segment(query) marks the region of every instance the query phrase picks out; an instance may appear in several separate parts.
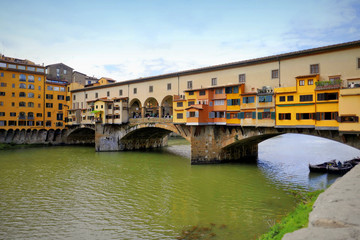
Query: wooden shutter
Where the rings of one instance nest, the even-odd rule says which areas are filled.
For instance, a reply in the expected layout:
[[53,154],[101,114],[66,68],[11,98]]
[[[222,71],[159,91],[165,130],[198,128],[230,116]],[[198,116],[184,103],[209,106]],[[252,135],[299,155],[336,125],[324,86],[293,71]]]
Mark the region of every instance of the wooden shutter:
[[186,117],[189,118],[190,116],[190,112],[187,111],[186,113]]
[[316,117],[315,118],[316,120],[320,120],[320,113],[318,112],[316,112]]
[[199,112],[197,110],[195,113],[195,117],[198,118],[199,116]]
[[245,113],[244,112],[240,112],[239,115],[239,119],[244,119]]
[[276,118],[276,112],[271,112],[271,119],[275,120]]
[[262,119],[262,112],[258,112],[258,119]]
[[252,119],[256,119],[256,112],[252,112]]
[[226,113],[226,118],[229,119],[230,119],[230,113]]
[[296,113],[296,119],[299,120],[300,120],[300,114],[298,113]]

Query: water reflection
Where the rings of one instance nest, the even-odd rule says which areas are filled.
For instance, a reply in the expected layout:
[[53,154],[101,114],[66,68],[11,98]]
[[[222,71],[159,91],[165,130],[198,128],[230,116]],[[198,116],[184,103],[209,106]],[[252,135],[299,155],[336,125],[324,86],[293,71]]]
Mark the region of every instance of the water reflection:
[[317,164],[334,159],[345,161],[360,155],[360,150],[354,148],[337,142],[322,138],[298,134],[284,134],[265,141],[259,144],[259,158],[258,165],[266,174],[269,178],[278,183],[288,185],[297,189],[313,190],[326,188],[326,186],[334,182],[338,176],[329,174],[310,173],[308,167],[309,164]]

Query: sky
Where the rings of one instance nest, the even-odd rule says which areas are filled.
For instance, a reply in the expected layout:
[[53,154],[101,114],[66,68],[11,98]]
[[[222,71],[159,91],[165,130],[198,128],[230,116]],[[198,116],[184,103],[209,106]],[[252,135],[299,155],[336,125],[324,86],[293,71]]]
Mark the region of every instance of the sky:
[[30,60],[38,64],[46,64],[63,63],[84,74],[97,77],[108,77],[121,81],[238,61],[352,41],[360,40],[360,0],[304,0],[300,1],[238,0],[126,0],[70,0],[55,1],[51,0],[0,0],[0,53],[10,57]]

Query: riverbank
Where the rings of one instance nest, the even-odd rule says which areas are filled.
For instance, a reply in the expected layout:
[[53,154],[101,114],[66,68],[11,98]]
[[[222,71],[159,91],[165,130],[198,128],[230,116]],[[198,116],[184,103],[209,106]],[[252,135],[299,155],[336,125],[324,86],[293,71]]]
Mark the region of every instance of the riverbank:
[[313,211],[309,214],[309,222],[308,227],[285,235],[283,239],[286,240],[314,239],[321,240],[339,240],[360,239],[360,165],[358,165],[328,188],[324,193],[320,194],[313,207]]
[[295,209],[295,210],[290,213],[279,222],[272,226],[268,232],[259,237],[259,240],[280,240],[287,233],[300,229],[304,227],[308,224],[308,216],[312,209],[312,207],[315,202],[317,198],[324,190],[319,190],[314,192],[310,192],[305,194],[300,193],[297,197],[300,203]]

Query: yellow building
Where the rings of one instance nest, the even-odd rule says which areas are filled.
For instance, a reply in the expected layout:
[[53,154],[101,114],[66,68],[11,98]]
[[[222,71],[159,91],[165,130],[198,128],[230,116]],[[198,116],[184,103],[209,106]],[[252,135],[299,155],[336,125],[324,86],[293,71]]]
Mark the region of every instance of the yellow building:
[[0,128],[5,130],[12,129],[40,129],[44,128],[44,115],[43,111],[44,107],[45,77],[45,67],[37,65],[30,61],[11,58],[1,56],[0,59]]
[[66,94],[67,86],[66,88],[67,82],[65,81],[57,80],[53,80],[47,79],[45,83],[44,107],[45,129],[61,129],[65,128],[65,120],[67,117],[68,107],[66,99],[67,93]]
[[231,86],[227,86],[225,87],[226,101],[226,124],[229,125],[240,125],[240,121],[239,116],[241,107],[241,94],[244,92],[245,84],[239,84]]
[[175,95],[173,99],[173,108],[174,112],[173,113],[173,123],[180,124],[185,124],[187,120],[186,117],[186,112],[185,108],[187,107],[187,100],[185,100],[185,96],[183,95]]
[[319,79],[319,74],[308,75],[300,76],[296,77],[296,87],[279,88],[275,88],[276,98],[276,127],[284,127],[311,128],[315,128],[315,114],[316,110],[315,105],[315,91],[316,83]]
[[[360,134],[360,126],[359,122],[360,112],[360,78],[352,79],[351,82],[356,84],[352,84],[351,87],[347,88],[340,89],[339,108],[339,118],[338,116],[339,124],[339,131],[345,134],[348,133],[355,133]],[[359,61],[359,70],[360,68],[360,59]]]
[[256,126],[261,127],[271,127],[275,126],[275,116],[276,118],[275,109],[275,100],[274,93],[272,88],[268,86],[265,86],[260,89],[258,89],[257,94],[257,100],[258,98],[256,112],[257,110],[257,119]]

